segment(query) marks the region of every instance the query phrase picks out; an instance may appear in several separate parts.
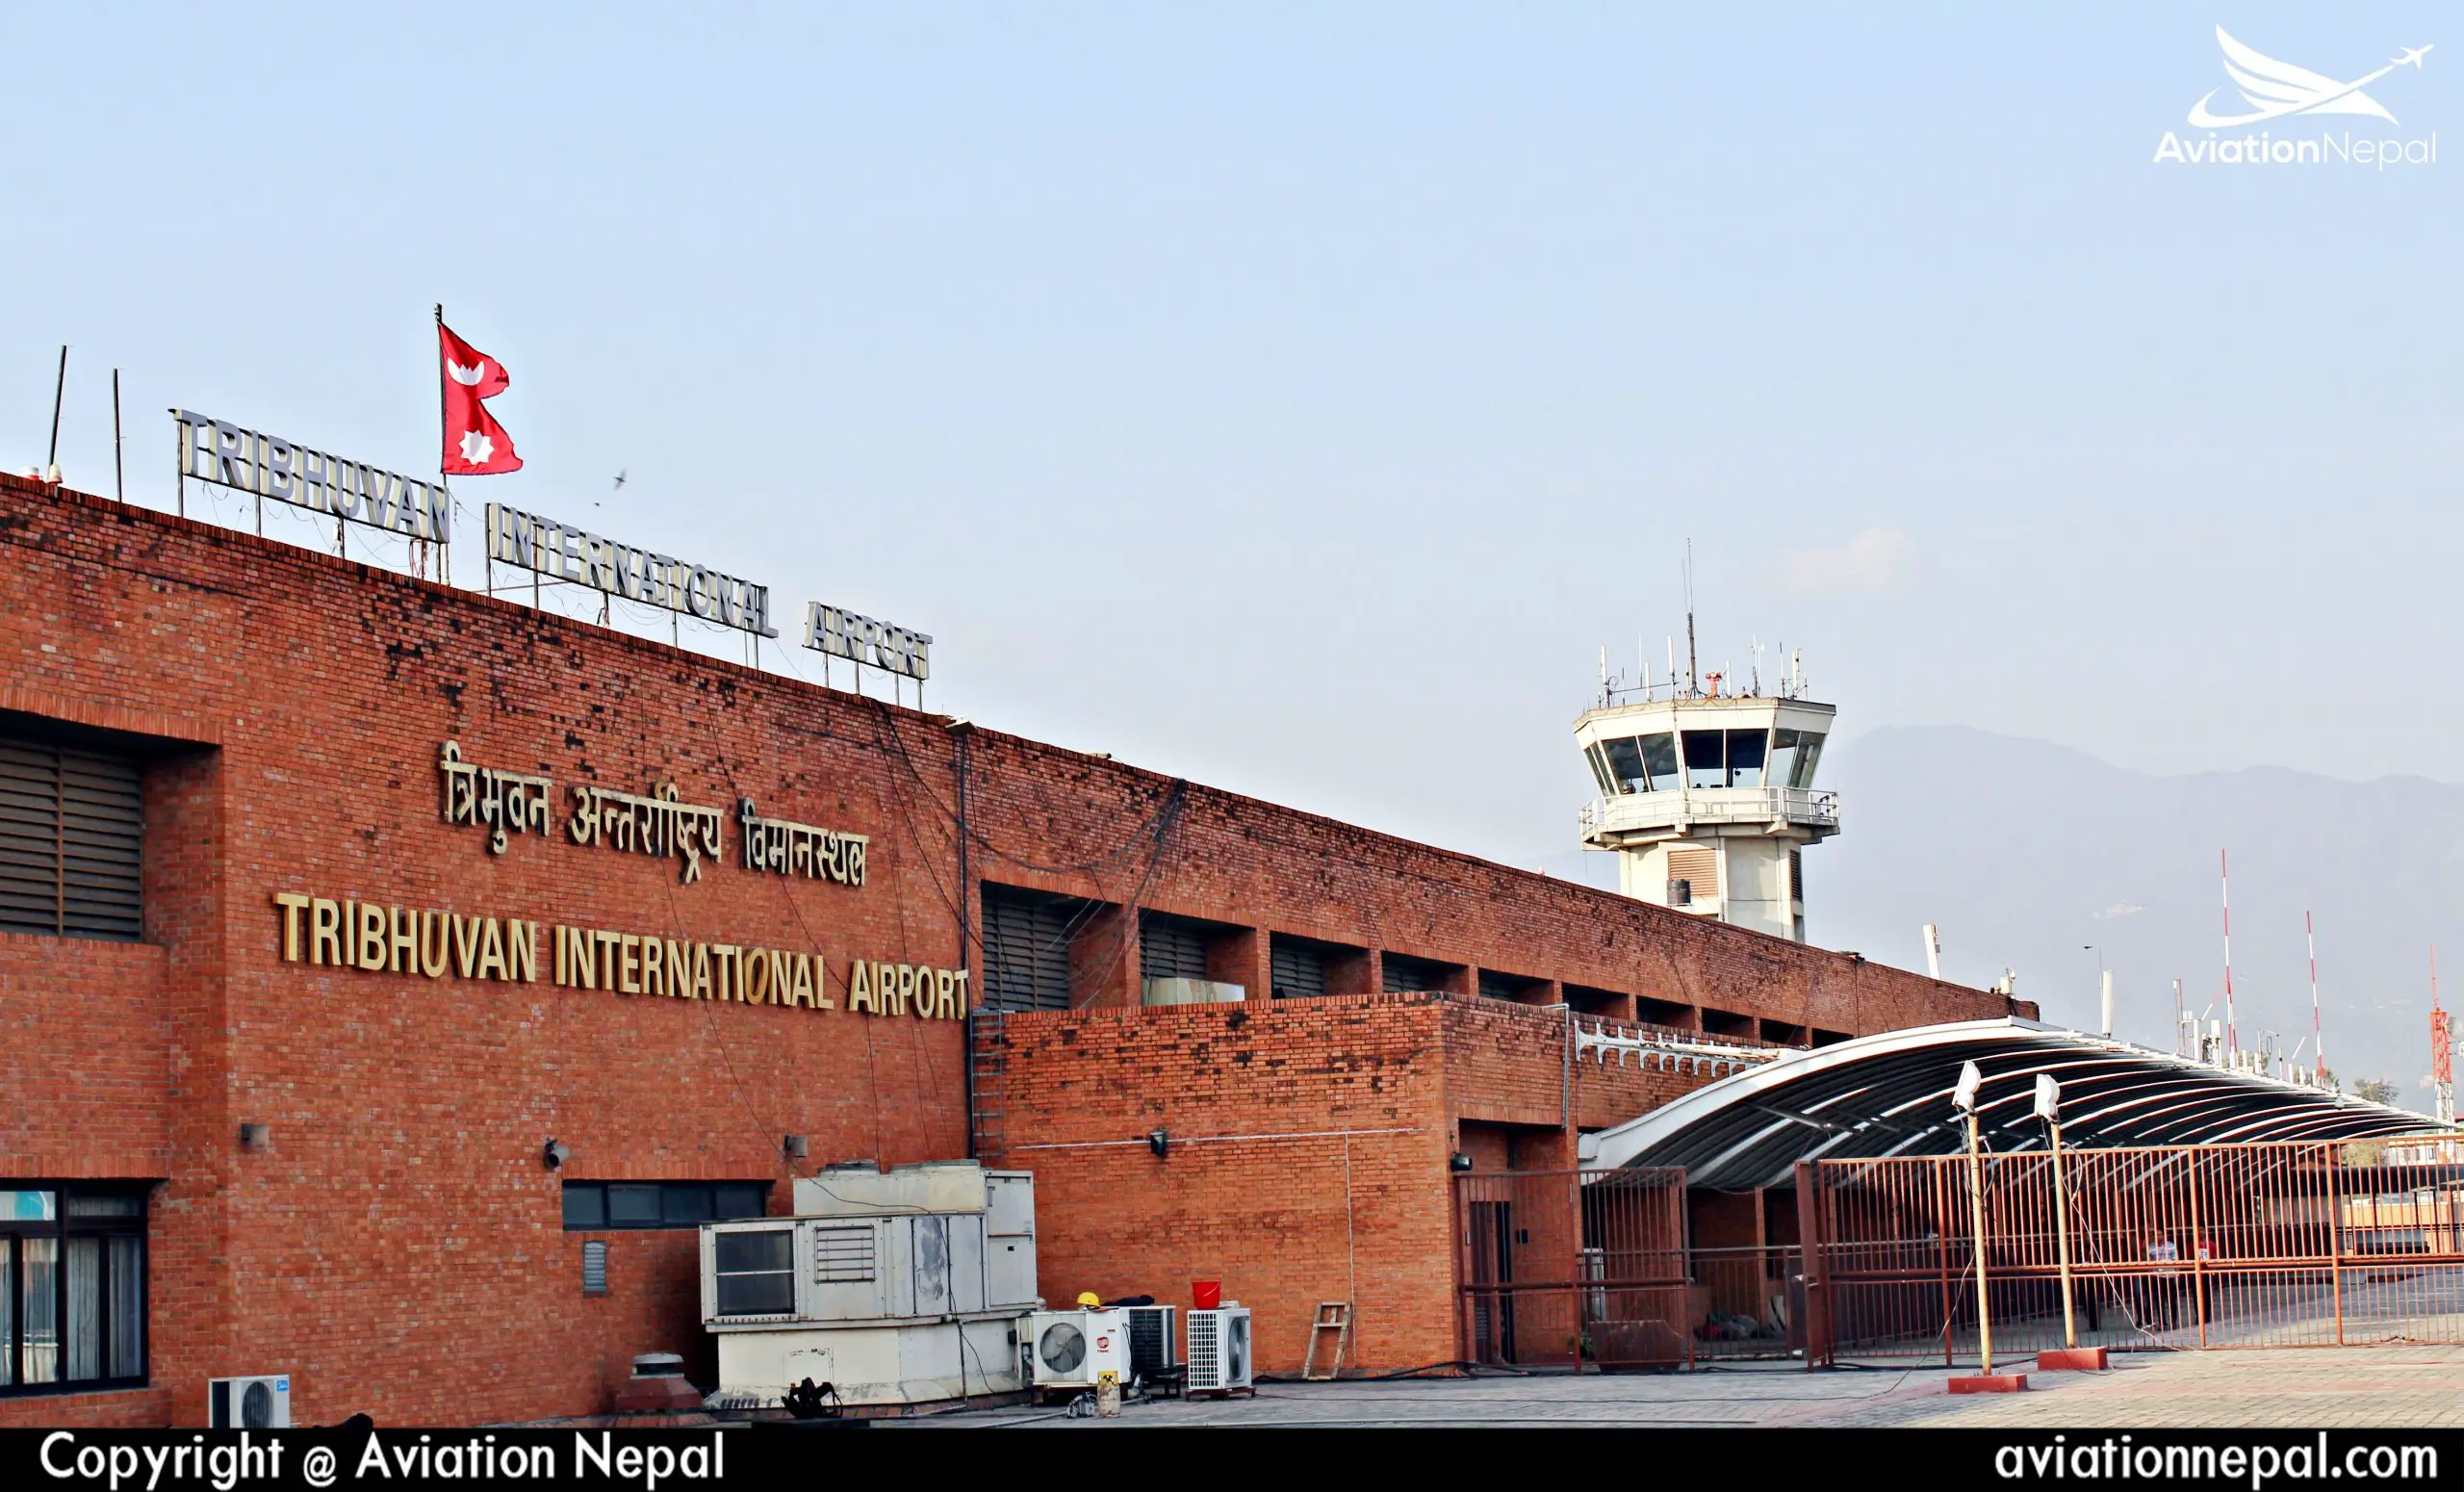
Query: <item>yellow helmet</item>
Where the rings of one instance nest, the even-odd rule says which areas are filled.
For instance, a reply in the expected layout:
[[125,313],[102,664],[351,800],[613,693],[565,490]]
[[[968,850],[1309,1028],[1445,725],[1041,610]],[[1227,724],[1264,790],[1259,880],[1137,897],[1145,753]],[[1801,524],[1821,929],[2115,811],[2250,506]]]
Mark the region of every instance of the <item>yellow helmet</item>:
[[1076,1297],[1076,1304],[1081,1307],[1099,1308],[1102,1302],[1100,1297],[1095,1293],[1089,1291],[1083,1291]]

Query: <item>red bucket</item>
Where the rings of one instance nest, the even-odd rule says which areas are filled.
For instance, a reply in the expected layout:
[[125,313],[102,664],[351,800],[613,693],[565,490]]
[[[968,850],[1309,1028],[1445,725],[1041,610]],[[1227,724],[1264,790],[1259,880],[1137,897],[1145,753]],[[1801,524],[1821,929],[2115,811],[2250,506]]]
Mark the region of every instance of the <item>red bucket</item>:
[[1216,1280],[1197,1280],[1193,1282],[1194,1310],[1211,1311],[1220,1308],[1221,1295],[1220,1281]]

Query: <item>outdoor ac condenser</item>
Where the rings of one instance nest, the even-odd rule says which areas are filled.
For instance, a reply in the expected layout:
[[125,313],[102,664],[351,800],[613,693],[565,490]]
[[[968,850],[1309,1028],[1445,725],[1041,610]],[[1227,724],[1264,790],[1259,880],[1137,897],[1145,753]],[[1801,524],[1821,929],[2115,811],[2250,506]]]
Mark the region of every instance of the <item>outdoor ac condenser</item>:
[[1193,1393],[1245,1391],[1252,1390],[1250,1313],[1246,1307],[1232,1305],[1214,1310],[1192,1311],[1188,1318],[1188,1390]]

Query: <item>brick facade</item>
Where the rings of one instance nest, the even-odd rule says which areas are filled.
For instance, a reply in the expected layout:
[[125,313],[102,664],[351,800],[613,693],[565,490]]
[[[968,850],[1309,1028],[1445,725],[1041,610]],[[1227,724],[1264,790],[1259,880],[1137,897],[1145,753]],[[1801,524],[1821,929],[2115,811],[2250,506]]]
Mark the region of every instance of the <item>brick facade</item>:
[[[857,1009],[851,965],[979,969],[984,881],[1100,902],[1073,945],[1075,1011],[1008,1017],[1011,1094],[988,1142],[1039,1172],[1046,1298],[1143,1288],[1176,1299],[1202,1274],[1260,1304],[1261,1362],[1295,1357],[1306,1301],[1341,1279],[1362,1298],[1361,1362],[1451,1357],[1447,1156],[1499,1134],[1565,1138],[1663,1102],[1673,1078],[1617,1069],[1566,1076],[1563,1016],[1527,1004],[1698,1023],[1703,1009],[1838,1034],[2006,1013],[2007,1001],[1239,797],[256,537],[0,476],[0,732],[78,728],[145,754],[144,941],[136,945],[0,935],[0,1087],[22,1097],[0,1120],[0,1177],[151,1179],[151,1388],[0,1401],[0,1423],[200,1422],[209,1376],[288,1370],[301,1424],[366,1410],[385,1423],[499,1421],[603,1411],[634,1352],[676,1350],[706,1380],[690,1231],[564,1232],[558,1203],[564,1179],[763,1180],[785,1205],[782,1135],[809,1136],[810,1159],[909,1162],[969,1152],[968,1049],[962,1021]],[[556,983],[545,933],[536,980],[425,975],[286,959],[278,892],[458,915],[623,932],[691,952],[758,947],[820,955],[823,1009],[729,999],[704,976],[651,994]],[[1138,1010],[1137,908],[1214,920],[1209,971],[1265,993],[1271,932],[1356,948],[1336,978],[1359,996],[1175,1012]],[[688,883],[677,861],[575,843],[563,831],[574,785],[648,794],[726,810],[726,854]],[[489,853],[486,831],[439,821],[439,746],[450,739],[466,761],[554,779],[552,829]],[[733,806],[747,796],[766,814],[870,837],[862,887],[743,868]],[[1449,965],[1450,996],[1375,994],[1387,952]],[[611,1243],[610,1292],[582,1296],[578,1254],[587,1236]],[[1516,1002],[1473,996],[1481,968],[1517,977]],[[1184,1138],[1158,1163],[1142,1138],[1159,1124]],[[270,1148],[242,1149],[241,1123],[271,1125]],[[561,1174],[540,1160],[550,1136],[573,1149]]]

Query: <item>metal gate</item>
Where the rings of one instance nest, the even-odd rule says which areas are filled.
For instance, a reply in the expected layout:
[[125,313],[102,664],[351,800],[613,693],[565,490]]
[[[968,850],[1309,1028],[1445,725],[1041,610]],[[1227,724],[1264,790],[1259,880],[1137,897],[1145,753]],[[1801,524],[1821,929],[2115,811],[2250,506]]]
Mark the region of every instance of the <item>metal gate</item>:
[[1687,1322],[1686,1226],[1683,1170],[1673,1168],[1504,1172],[1458,1175],[1455,1188],[1459,1335],[1466,1360],[1482,1364],[1554,1368],[1674,1366],[1693,1360]]
[[[2070,1311],[2077,1344],[2118,1351],[2464,1342],[2464,1152],[2452,1139],[2065,1150],[2062,1227],[2070,1257]],[[1796,1175],[1807,1261],[1810,1361],[1930,1359],[1951,1364],[1979,1355],[1968,1160],[1956,1156],[1800,1164]],[[2016,1357],[2064,1345],[2065,1332],[2052,1158],[2042,1150],[1985,1156],[1982,1167],[1987,1293],[1995,1354]]]

